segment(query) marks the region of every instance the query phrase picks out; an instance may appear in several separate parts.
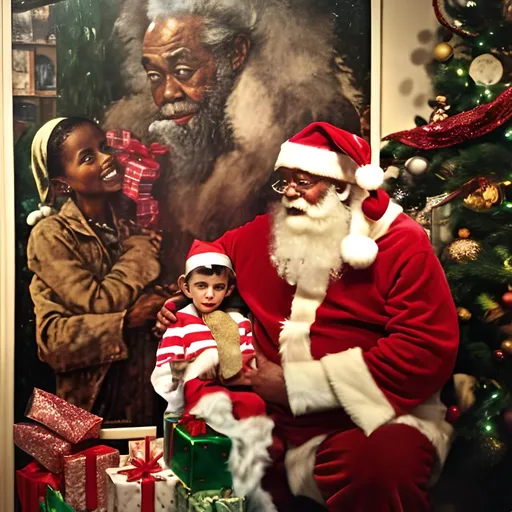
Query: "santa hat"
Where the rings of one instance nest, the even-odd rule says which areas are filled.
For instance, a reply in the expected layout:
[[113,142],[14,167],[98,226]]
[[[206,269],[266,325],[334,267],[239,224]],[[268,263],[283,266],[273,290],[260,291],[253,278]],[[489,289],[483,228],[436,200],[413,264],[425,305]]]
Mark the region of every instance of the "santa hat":
[[325,122],[314,122],[283,144],[275,165],[275,169],[283,167],[305,171],[311,174],[350,184],[349,206],[351,211],[351,220],[349,233],[341,242],[341,255],[345,263],[357,269],[367,268],[375,261],[378,251],[377,243],[369,237],[371,223],[379,220],[385,213],[389,204],[389,198],[385,192],[376,190],[383,184],[384,172],[379,166],[371,164],[371,148],[364,139]]
[[201,267],[212,268],[213,265],[218,265],[226,267],[234,272],[231,260],[225,253],[219,245],[198,240],[195,239],[188,254],[185,267],[185,275],[187,275],[195,269]]

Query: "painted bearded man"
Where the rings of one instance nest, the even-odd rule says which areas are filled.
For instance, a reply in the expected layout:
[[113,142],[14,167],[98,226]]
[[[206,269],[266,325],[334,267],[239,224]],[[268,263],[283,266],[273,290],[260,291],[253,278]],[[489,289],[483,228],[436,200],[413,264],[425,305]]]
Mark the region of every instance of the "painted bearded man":
[[[252,389],[264,399],[275,424],[272,461],[262,485],[270,493],[278,510],[307,510],[292,501],[302,495],[333,512],[404,511],[425,512],[429,510],[428,486],[447,456],[451,428],[444,420],[446,410],[438,395],[453,369],[458,343],[457,315],[444,274],[423,229],[408,217],[378,188],[382,182],[382,169],[370,164],[370,148],[363,139],[326,123],[314,123],[283,144],[275,166],[280,176],[273,186],[283,199],[271,212],[223,235],[217,242],[233,262],[239,291],[253,314],[253,335],[258,348],[257,369],[247,373]],[[175,319],[165,308],[159,313],[157,327],[161,328]]]
[[170,152],[163,173],[161,186],[156,187],[161,206],[161,225],[166,233],[167,262],[176,262],[175,269],[182,269],[185,254],[193,237],[212,239],[261,213],[268,202],[267,183],[281,143],[288,137],[315,119],[328,120],[357,133],[360,129],[359,117],[348,95],[355,103],[357,94],[350,84],[350,72],[335,65],[333,57],[333,14],[298,1],[292,8],[285,3],[271,0],[148,0],[146,15],[138,4],[143,2],[127,0],[117,25],[117,32],[128,53],[125,69],[127,84],[134,94],[110,108],[105,123],[107,127],[129,129],[144,139],[150,139],[169,146]]

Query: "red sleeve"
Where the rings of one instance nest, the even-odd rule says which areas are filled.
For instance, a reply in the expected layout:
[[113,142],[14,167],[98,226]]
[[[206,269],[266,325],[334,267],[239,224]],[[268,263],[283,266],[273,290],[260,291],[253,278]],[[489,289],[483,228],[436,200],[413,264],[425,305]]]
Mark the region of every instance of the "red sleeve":
[[375,382],[398,414],[407,413],[438,391],[449,378],[453,369],[457,352],[459,338],[457,312],[442,267],[432,251],[416,253],[408,260],[399,273],[395,283],[388,296],[385,307],[390,317],[386,329],[388,336],[379,340],[376,346],[363,354],[363,358]]

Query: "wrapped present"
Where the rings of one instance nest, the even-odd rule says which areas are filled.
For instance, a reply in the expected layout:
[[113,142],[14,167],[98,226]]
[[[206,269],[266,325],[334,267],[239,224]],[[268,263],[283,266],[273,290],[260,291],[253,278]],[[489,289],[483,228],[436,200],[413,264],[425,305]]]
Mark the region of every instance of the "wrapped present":
[[168,148],[157,143],[152,143],[148,148],[130,134],[127,130],[109,130],[106,135],[109,146],[118,151],[116,159],[124,171],[123,193],[137,203],[137,218],[138,224],[144,227],[155,227],[158,221],[158,204],[151,195],[151,189],[147,186],[152,184],[160,176],[160,165],[156,159],[157,155],[162,155],[168,152]]
[[155,439],[151,438],[146,441],[145,439],[131,440],[128,444],[128,450],[130,459],[134,458],[138,458],[147,461],[155,457],[163,451],[163,439],[161,438]]
[[58,491],[55,490],[50,487],[47,487],[46,496],[45,500],[40,502],[39,507],[39,512],[75,512],[73,508],[63,500],[62,494]]
[[164,415],[164,444],[163,448],[164,454],[164,462],[166,467],[170,466],[171,445],[172,435],[173,430],[180,418],[180,416],[170,415]]
[[170,467],[176,475],[192,493],[203,490],[227,488],[232,488],[232,478],[227,466],[228,459],[231,447],[231,440],[209,428],[202,429],[198,426],[205,423],[183,417],[172,430]]
[[247,508],[247,502],[245,498],[239,497],[233,497],[229,489],[218,491],[202,491],[192,494],[180,483],[176,484],[175,495],[176,512],[246,512]]
[[60,473],[63,466],[63,456],[71,454],[72,448],[70,443],[40,425],[22,423],[14,425],[13,438],[16,445],[31,456],[48,470],[54,473]]
[[64,474],[66,502],[78,512],[95,511],[105,511],[107,507],[106,470],[110,468],[118,468],[120,464],[120,455],[118,450],[102,445],[89,448],[74,455],[64,456]]
[[85,440],[98,437],[102,422],[101,418],[73,405],[62,399],[48,392],[35,388],[27,406],[26,416],[44,425],[74,445]]
[[134,458],[133,465],[123,468],[114,468],[106,470],[107,476],[108,512],[175,512],[174,497],[175,486],[179,481],[171,470],[162,468],[157,462],[158,457],[147,462]]
[[45,499],[48,485],[55,490],[61,489],[61,476],[47,471],[38,463],[34,461],[22,469],[16,471],[16,484],[17,492],[21,506],[21,512],[38,512],[40,501]]

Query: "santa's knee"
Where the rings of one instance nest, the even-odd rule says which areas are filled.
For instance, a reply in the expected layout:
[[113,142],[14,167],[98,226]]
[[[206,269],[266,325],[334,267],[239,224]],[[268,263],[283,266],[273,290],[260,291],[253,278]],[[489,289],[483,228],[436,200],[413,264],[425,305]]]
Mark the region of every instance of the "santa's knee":
[[423,434],[412,427],[405,425],[387,425],[377,430],[368,437],[367,444],[364,455],[354,462],[353,473],[353,481],[360,488],[386,493],[400,493],[412,488],[424,487],[429,480],[435,458],[433,446]]

